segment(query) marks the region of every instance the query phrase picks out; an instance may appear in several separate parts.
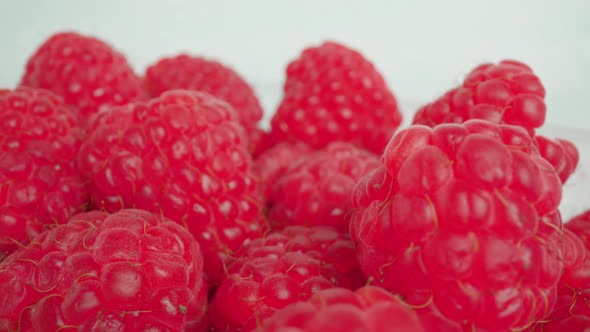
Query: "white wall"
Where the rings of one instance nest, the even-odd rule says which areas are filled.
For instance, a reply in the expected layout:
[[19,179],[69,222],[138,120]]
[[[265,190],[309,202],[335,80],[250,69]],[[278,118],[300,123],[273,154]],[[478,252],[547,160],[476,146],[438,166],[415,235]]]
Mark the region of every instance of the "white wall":
[[139,72],[161,55],[187,51],[219,58],[238,69],[257,87],[270,114],[279,98],[285,64],[305,46],[330,38],[344,42],[361,50],[382,70],[397,96],[412,108],[417,103],[430,100],[457,83],[470,68],[482,61],[496,61],[507,57],[519,59],[530,64],[541,77],[548,91],[549,123],[590,129],[589,105],[590,84],[590,0],[559,1],[555,0],[497,1],[365,1],[252,1],[119,1],[115,0],[87,1],[20,1],[0,0],[0,87],[12,87],[18,82],[26,59],[47,36],[59,30],[71,29],[101,37],[125,53]]

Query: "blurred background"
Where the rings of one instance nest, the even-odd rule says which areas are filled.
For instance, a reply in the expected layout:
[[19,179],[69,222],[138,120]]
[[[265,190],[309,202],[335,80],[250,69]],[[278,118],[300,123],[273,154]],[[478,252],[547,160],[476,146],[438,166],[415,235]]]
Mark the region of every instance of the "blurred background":
[[554,125],[590,129],[587,100],[590,95],[590,0],[455,1],[329,1],[300,0],[296,1],[203,1],[123,1],[111,0],[91,1],[39,0],[14,1],[0,0],[0,39],[1,43],[0,87],[11,88],[19,81],[26,60],[41,42],[57,31],[74,30],[102,38],[124,53],[139,73],[161,56],[185,52],[217,58],[237,69],[256,87],[269,117],[280,97],[285,65],[305,47],[329,39],[340,41],[363,52],[382,72],[408,114],[420,104],[436,97],[459,82],[467,71],[481,62],[512,58],[527,62],[542,79],[547,89],[548,122]]
[[590,0],[454,1],[351,1],[347,0],[251,1],[156,1],[142,0],[124,1],[110,0],[92,1],[38,0],[14,1],[0,0],[0,43],[0,88],[12,88],[18,83],[27,59],[48,36],[58,31],[73,30],[101,38],[125,54],[138,73],[142,74],[147,66],[163,56],[186,52],[218,59],[234,68],[253,84],[266,110],[266,121],[271,116],[280,98],[285,66],[306,47],[330,39],[344,43],[359,50],[381,70],[399,100],[408,120],[418,106],[438,96],[461,81],[464,75],[478,63],[511,58],[523,61],[530,65],[541,78],[547,90],[548,117],[543,132],[550,136],[569,138],[578,144],[582,157],[578,172],[566,185],[562,207],[563,216],[570,216],[587,208],[590,199],[590,119]]

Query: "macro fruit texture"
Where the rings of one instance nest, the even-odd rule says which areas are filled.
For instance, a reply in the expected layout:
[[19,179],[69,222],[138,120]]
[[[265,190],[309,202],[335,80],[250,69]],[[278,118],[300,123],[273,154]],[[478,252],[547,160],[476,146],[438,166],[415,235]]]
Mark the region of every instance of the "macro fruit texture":
[[496,64],[490,63],[482,64],[473,69],[466,77],[461,85],[450,90],[442,96],[434,101],[421,107],[414,116],[413,123],[426,125],[432,127],[438,124],[447,123],[461,123],[471,119],[481,119],[500,124],[508,124],[522,126],[531,134],[544,123],[546,114],[545,95],[545,89],[542,83],[529,66],[521,62],[510,60],[504,60]]
[[557,139],[553,140],[538,134],[535,138],[536,146],[541,156],[549,162],[554,168],[557,171],[562,183],[565,183],[569,177],[577,168],[579,161],[579,151],[574,143],[565,139]]
[[558,287],[558,292],[557,301],[554,309],[549,316],[534,326],[531,330],[537,332],[552,332],[575,331],[586,332],[590,325],[590,309],[588,305],[590,301],[590,253],[580,238],[565,227],[563,239],[563,253],[564,269]]
[[590,250],[590,210],[588,210],[574,217],[568,221],[564,226],[571,231],[579,237],[583,242],[586,247]]
[[546,115],[545,94],[545,89],[540,79],[527,64],[512,60],[505,60],[496,64],[488,63],[480,65],[471,71],[466,77],[461,86],[452,89],[438,99],[421,107],[414,116],[413,123],[425,125],[431,127],[445,123],[461,123],[471,119],[481,119],[494,123],[516,125],[525,128],[534,139],[535,145],[542,157],[551,163],[564,183],[575,170],[579,161],[579,153],[573,143],[564,139],[557,139],[553,140],[541,135],[535,135],[535,130],[539,128],[544,124]]
[[371,152],[356,147],[350,143],[340,142],[335,142],[307,156],[297,163],[293,163],[271,186],[271,191],[268,200],[270,208],[269,217],[272,227],[283,227],[287,225],[326,225],[335,227],[347,233],[349,227],[347,217],[350,213],[352,201],[351,193],[360,178],[380,165],[378,157]]
[[254,159],[254,169],[259,179],[261,190],[264,194],[265,198],[271,196],[273,185],[282,177],[289,167],[297,163],[307,157],[313,150],[303,143],[299,143],[281,142],[266,150]]
[[242,245],[245,239],[259,237],[267,228],[261,210],[263,206],[251,168],[252,161],[247,149],[243,128],[238,123],[233,109],[225,102],[206,94],[193,91],[175,90],[166,93],[146,103],[134,103],[106,110],[97,117],[90,127],[88,136],[81,148],[78,162],[80,170],[89,182],[92,206],[97,209],[112,212],[124,208],[140,208],[162,214],[187,228],[195,237],[200,244],[205,261],[205,273],[212,284],[218,282],[223,272],[223,260]]
[[228,265],[227,276],[218,289],[212,301],[209,314],[213,326],[219,331],[251,331],[277,310],[297,301],[305,301],[314,293],[325,288],[338,287],[357,289],[365,283],[355,255],[356,250],[348,235],[330,227],[315,227],[291,226],[279,231],[271,233],[262,238],[253,240],[237,251],[233,262]]
[[339,288],[326,289],[313,295],[309,301],[301,302],[287,306],[266,320],[256,332],[334,332],[349,331],[362,332],[385,332],[389,331],[402,332],[426,332],[416,313],[399,298],[380,288],[372,286],[366,286],[355,291]]
[[125,210],[112,214],[96,211],[75,215],[68,222],[43,233],[27,246],[18,250],[0,264],[0,331],[54,331],[75,329],[81,331],[178,331],[199,326],[205,315],[203,284],[203,263],[198,244],[192,236],[179,225],[158,215],[140,210]]
[[412,306],[417,306],[427,328],[444,325],[448,331],[493,330],[503,331],[523,329],[548,315],[556,301],[557,285],[563,265],[561,255],[562,222],[558,209],[562,187],[557,172],[537,153],[532,139],[525,129],[517,126],[499,125],[481,120],[471,120],[461,124],[444,124],[433,127],[414,125],[396,134],[386,148],[381,160],[382,166],[359,181],[354,193],[354,212],[351,222],[351,235],[358,248],[358,255],[361,267],[371,282],[400,295]]
[[298,58],[290,63],[287,68],[283,99],[271,121],[271,131],[269,139],[273,142],[288,141],[300,141],[315,149],[322,148],[335,141],[349,142],[381,155],[383,149],[401,122],[401,117],[395,97],[388,87],[384,79],[371,62],[357,51],[335,42],[326,42],[318,46],[305,49]]
[[239,121],[246,129],[248,133],[256,130],[257,122],[262,118],[263,110],[253,88],[236,71],[217,61],[185,54],[181,54],[176,56],[164,58],[147,68],[144,80],[145,86],[152,97],[157,97],[166,91],[178,89],[192,90],[204,92],[220,99],[224,100],[236,110]]
[[47,226],[64,223],[72,214],[84,211],[89,200],[85,184],[75,167],[75,158],[81,143],[82,133],[78,126],[75,112],[66,106],[61,98],[48,91],[29,88],[18,88],[14,90],[0,90],[0,259],[20,247],[26,245]]
[[82,123],[87,123],[92,114],[97,113],[104,105],[120,105],[146,98],[141,81],[136,75],[124,56],[105,42],[96,38],[73,32],[61,32],[53,35],[46,40],[42,44],[28,60],[25,71],[21,80],[21,85],[50,90],[63,97],[66,103],[74,107],[80,113]]

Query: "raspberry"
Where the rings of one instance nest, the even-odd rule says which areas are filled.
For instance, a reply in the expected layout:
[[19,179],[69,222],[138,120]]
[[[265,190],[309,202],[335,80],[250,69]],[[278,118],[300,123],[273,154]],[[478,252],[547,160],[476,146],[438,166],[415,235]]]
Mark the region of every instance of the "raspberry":
[[394,135],[381,157],[382,167],[359,181],[354,194],[354,212],[351,222],[351,235],[359,250],[358,255],[361,267],[371,281],[401,295],[411,305],[423,308],[420,314],[440,322],[427,325],[454,325],[452,331],[487,329],[500,331],[517,330],[545,317],[551,309],[562,266],[560,241],[562,225],[558,207],[561,197],[561,181],[552,166],[538,154],[532,139],[523,127],[494,124],[481,120],[471,120],[461,124],[444,124],[431,128],[417,124]]
[[272,192],[272,185],[278,181],[282,177],[289,167],[305,157],[312,151],[307,145],[300,143],[281,142],[261,153],[254,161],[254,170],[260,180],[261,189],[264,193],[265,197],[269,197]]
[[240,123],[250,132],[255,130],[256,124],[262,117],[263,111],[259,101],[252,87],[237,73],[232,69],[216,61],[198,57],[183,54],[173,57],[164,58],[147,68],[145,76],[145,85],[150,94],[154,97],[160,96],[163,92],[176,89],[194,90],[204,92],[227,102],[237,111]]
[[355,147],[349,143],[335,142],[325,148],[314,153],[297,164],[292,165],[279,180],[273,183],[271,194],[268,198],[270,206],[269,217],[276,227],[293,224],[314,225],[327,225],[336,227],[343,231],[348,231],[348,224],[346,219],[351,207],[351,193],[357,181],[367,173],[379,166],[379,160],[377,156],[370,152]]
[[256,129],[249,131],[248,136],[249,150],[255,158],[259,157],[262,153],[270,147],[268,139],[270,133],[260,128],[254,128]]
[[136,103],[109,109],[99,115],[91,125],[88,137],[80,149],[79,168],[89,181],[92,205],[96,208],[112,212],[124,208],[140,208],[159,213],[185,226],[199,240],[205,261],[205,273],[212,283],[218,282],[223,272],[222,260],[234,250],[238,249],[247,238],[259,237],[265,230],[261,210],[262,204],[251,168],[252,160],[247,151],[243,129],[235,119],[235,113],[227,103],[206,94],[193,91],[176,90],[167,92],[147,103]]
[[354,289],[363,285],[364,281],[355,256],[355,247],[346,234],[338,232],[335,228],[318,226],[310,228],[301,226],[290,226],[279,232],[272,233],[263,238],[254,240],[242,247],[236,254],[235,260],[227,268],[228,276],[221,284],[211,303],[210,317],[213,325],[220,331],[249,331],[255,328],[258,324],[277,310],[291,303],[307,299],[311,294],[323,289],[337,286]]
[[590,210],[587,211],[574,217],[569,221],[564,226],[571,231],[580,238],[588,249],[590,250]]
[[511,60],[504,60],[497,64],[487,63],[478,66],[470,72],[460,86],[450,90],[438,99],[420,108],[414,116],[413,123],[426,125],[432,127],[438,124],[447,123],[459,123],[472,119],[481,119],[500,124],[510,124],[524,127],[531,134],[544,123],[546,114],[545,95],[545,90],[540,80],[526,64]]
[[590,301],[590,253],[580,238],[565,227],[563,241],[563,252],[564,270],[558,286],[558,291],[557,302],[553,311],[547,318],[532,328],[532,331],[547,332],[576,331],[583,331],[590,326],[590,308],[587,306]]
[[27,62],[26,69],[21,81],[22,85],[50,90],[63,97],[66,103],[77,108],[82,116],[82,121],[86,122],[88,117],[97,112],[105,105],[120,105],[145,98],[141,81],[135,74],[123,55],[101,40],[72,32],[61,32],[53,35],[40,46]]
[[564,184],[571,174],[575,171],[579,161],[579,153],[574,143],[564,139],[551,140],[543,136],[537,135],[535,139],[540,153],[543,158],[550,162],[558,173],[561,180]]
[[282,141],[301,141],[316,149],[324,147],[333,141],[346,141],[380,154],[394,132],[401,122],[401,117],[396,100],[383,78],[373,65],[358,52],[333,42],[326,42],[319,46],[305,49],[300,57],[289,64],[286,71],[287,78],[284,87],[284,97],[271,121],[271,140],[276,143]]
[[29,243],[30,239],[39,234],[45,226],[63,223],[73,214],[85,210],[88,199],[86,187],[73,162],[80,146],[81,130],[76,126],[77,120],[74,112],[66,106],[61,98],[48,91],[28,88],[19,88],[15,90],[0,90],[0,260],[7,254]]
[[180,226],[155,214],[140,210],[124,210],[114,214],[96,211],[74,215],[66,225],[60,225],[40,235],[30,245],[15,252],[0,265],[0,331],[56,331],[64,329],[74,329],[82,331],[140,331],[157,330],[180,331],[186,326],[198,326],[204,315],[203,306],[203,264],[198,243]]
[[284,332],[288,331],[307,332],[338,332],[342,331],[373,332],[391,331],[402,332],[421,332],[425,331],[416,313],[397,297],[380,288],[370,286],[366,286],[354,292],[346,289],[337,288],[327,289],[313,295],[309,301],[296,303],[288,306],[278,312],[265,322],[258,332]]

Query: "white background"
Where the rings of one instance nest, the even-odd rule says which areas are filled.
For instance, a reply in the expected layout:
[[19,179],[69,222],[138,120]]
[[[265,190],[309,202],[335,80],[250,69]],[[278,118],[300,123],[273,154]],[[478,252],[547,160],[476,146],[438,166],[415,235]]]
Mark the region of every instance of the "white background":
[[432,99],[459,82],[465,73],[480,62],[512,58],[524,61],[533,67],[546,85],[549,109],[548,122],[573,127],[590,128],[589,104],[590,90],[590,0],[469,1],[438,0],[422,1],[301,1],[228,1],[127,1],[105,0],[98,1],[0,0],[0,87],[11,88],[18,82],[27,58],[43,40],[56,31],[75,30],[103,38],[126,54],[139,73],[160,56],[173,54],[183,51],[219,58],[234,67],[256,86],[263,99],[268,113],[272,112],[280,93],[285,64],[306,46],[330,39],[343,42],[362,51],[384,74],[398,98],[412,105]]
[[256,87],[266,109],[268,119],[279,99],[285,65],[305,47],[330,38],[361,50],[382,72],[407,113],[411,114],[421,103],[431,100],[460,82],[465,73],[481,62],[512,58],[527,62],[543,80],[547,91],[548,116],[546,133],[570,138],[579,144],[583,159],[577,175],[566,185],[563,210],[566,217],[590,207],[590,90],[590,0],[455,1],[451,0],[407,1],[315,1],[309,0],[287,1],[147,1],[127,1],[105,0],[96,1],[0,0],[0,88],[12,88],[18,83],[26,60],[43,40],[57,31],[74,30],[102,38],[124,53],[139,73],[160,57],[183,51],[217,58],[237,69]]

